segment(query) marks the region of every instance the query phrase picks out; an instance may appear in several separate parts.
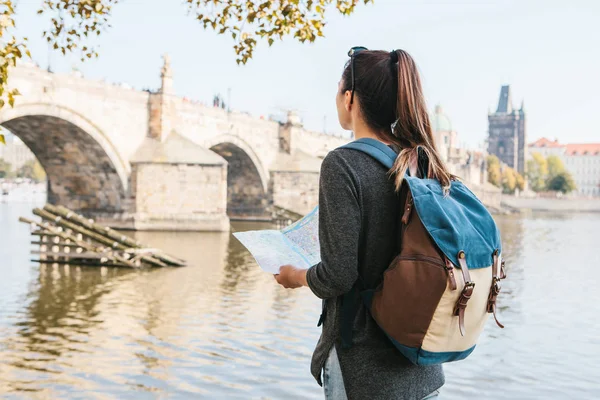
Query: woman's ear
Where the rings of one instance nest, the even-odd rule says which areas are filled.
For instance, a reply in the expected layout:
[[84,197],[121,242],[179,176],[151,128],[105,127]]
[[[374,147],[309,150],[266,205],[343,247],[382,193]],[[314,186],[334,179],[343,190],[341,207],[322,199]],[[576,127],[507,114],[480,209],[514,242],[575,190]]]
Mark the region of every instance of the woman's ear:
[[351,101],[352,95],[352,91],[350,90],[346,90],[344,94],[344,106],[347,112],[351,113],[352,107],[353,105]]

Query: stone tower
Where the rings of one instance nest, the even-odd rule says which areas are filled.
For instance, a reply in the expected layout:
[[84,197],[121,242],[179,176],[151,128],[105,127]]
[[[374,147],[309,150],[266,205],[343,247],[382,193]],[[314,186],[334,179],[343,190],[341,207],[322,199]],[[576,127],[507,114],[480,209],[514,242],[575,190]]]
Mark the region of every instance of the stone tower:
[[501,89],[498,105],[496,112],[488,114],[488,121],[489,125],[488,134],[488,152],[497,156],[503,162],[523,175],[525,171],[527,144],[524,103],[523,102],[520,109],[513,108],[510,92],[510,85],[504,85]]

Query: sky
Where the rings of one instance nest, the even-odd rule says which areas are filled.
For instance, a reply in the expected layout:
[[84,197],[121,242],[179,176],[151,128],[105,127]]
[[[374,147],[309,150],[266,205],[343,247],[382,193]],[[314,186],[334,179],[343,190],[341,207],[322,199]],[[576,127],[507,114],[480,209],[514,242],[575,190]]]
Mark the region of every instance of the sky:
[[336,114],[335,97],[338,82],[350,47],[359,45],[374,49],[405,49],[415,58],[421,72],[427,104],[431,111],[439,103],[450,118],[462,146],[481,147],[487,134],[487,113],[496,108],[501,85],[510,84],[514,106],[519,107],[524,99],[527,116],[528,141],[532,141],[543,136],[567,143],[600,141],[600,27],[600,1],[510,0],[375,0],[373,4],[359,6],[351,17],[344,17],[333,11],[329,12],[325,35],[313,44],[300,44],[290,37],[269,47],[260,42],[252,60],[245,66],[236,65],[232,39],[203,28],[188,12],[183,0],[126,0],[114,7],[111,28],[98,39],[100,58],[82,63],[75,57],[49,51],[41,33],[50,21],[35,14],[42,0],[19,0],[17,4],[17,25],[19,33],[28,37],[33,60],[44,68],[49,64],[54,72],[69,72],[75,67],[88,78],[126,84],[139,89],[159,87],[162,55],[167,52],[171,58],[176,94],[211,104],[214,94],[220,93],[233,109],[261,116],[280,114],[289,108],[300,112],[307,129],[341,134]]

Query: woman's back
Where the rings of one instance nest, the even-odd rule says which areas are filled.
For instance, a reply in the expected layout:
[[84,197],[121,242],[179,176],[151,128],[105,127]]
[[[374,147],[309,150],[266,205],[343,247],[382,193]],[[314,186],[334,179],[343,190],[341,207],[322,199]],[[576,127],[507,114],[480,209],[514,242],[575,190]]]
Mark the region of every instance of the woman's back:
[[360,300],[355,301],[352,311],[354,318],[351,348],[344,348],[340,341],[340,331],[341,295],[349,291],[357,281],[365,288],[374,288],[381,282],[384,271],[397,253],[397,231],[402,200],[397,193],[385,167],[367,154],[349,149],[337,149],[330,153],[323,162],[321,173],[320,198],[320,220],[321,252],[324,268],[312,268],[307,275],[309,286],[320,298],[327,298],[323,333],[314,355],[311,370],[318,377],[333,345],[337,344],[336,348],[342,370],[348,399],[389,399],[393,398],[420,399],[443,385],[444,380],[441,366],[424,367],[413,365],[398,352],[370,316]]

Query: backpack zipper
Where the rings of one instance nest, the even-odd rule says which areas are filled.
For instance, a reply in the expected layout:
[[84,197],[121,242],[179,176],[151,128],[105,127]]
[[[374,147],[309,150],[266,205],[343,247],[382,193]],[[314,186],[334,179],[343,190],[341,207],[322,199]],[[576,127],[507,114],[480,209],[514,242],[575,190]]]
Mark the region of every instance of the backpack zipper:
[[420,261],[424,261],[435,265],[440,267],[441,268],[445,269],[443,262],[436,258],[427,256],[420,255],[417,255],[413,256],[399,256],[398,258],[399,260]]
[[451,290],[456,290],[457,286],[456,281],[454,274],[454,268],[451,263],[445,264],[439,260],[433,257],[419,255],[415,256],[400,256],[397,258],[398,260],[419,261],[423,261],[438,267],[444,269],[447,275],[450,284]]
[[407,202],[407,204],[406,208],[403,213],[403,215],[401,219],[403,225],[408,225],[410,215],[413,205],[413,199],[411,193],[409,192],[408,196],[410,196]]

